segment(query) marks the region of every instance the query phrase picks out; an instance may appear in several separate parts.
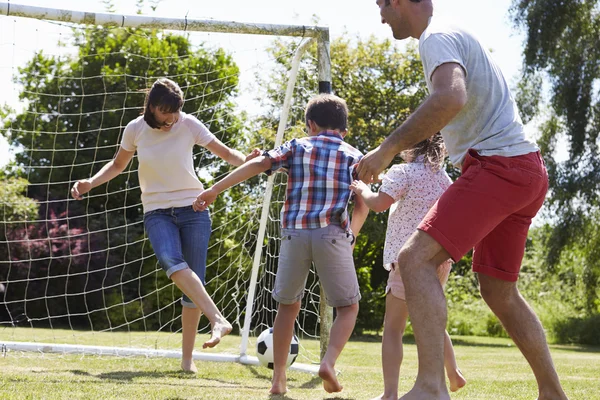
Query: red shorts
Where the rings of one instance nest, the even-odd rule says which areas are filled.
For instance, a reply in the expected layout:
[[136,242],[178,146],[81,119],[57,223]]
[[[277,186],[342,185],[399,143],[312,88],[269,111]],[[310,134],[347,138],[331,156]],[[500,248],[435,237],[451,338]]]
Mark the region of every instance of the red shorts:
[[473,271],[507,281],[517,281],[525,248],[526,238],[531,221],[543,204],[548,187],[548,175],[542,158],[539,151],[515,157],[489,156],[485,157],[470,149],[463,162],[462,174],[439,199],[422,221],[418,228],[433,237],[450,255],[455,262],[459,260],[473,247]]

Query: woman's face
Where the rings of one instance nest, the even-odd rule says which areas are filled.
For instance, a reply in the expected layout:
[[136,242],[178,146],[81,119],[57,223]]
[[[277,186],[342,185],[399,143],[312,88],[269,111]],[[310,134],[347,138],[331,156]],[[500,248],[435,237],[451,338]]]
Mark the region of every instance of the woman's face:
[[159,107],[155,107],[150,104],[150,111],[152,112],[155,119],[158,125],[158,129],[166,132],[170,131],[172,127],[178,120],[180,116],[180,112],[178,111],[171,113],[165,113],[161,111]]

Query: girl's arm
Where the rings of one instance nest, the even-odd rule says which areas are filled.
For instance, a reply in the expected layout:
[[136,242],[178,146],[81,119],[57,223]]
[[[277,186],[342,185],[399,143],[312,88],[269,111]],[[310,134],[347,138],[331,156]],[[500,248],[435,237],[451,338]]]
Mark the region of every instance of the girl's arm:
[[369,209],[360,195],[356,195],[354,201],[355,202],[354,209],[352,214],[350,227],[356,238],[359,233],[369,213]]
[[248,156],[244,156],[240,151],[230,148],[221,142],[219,139],[215,138],[207,145],[204,147],[212,153],[225,161],[230,164],[235,166],[239,166],[261,154],[259,149],[254,149]]
[[120,147],[115,158],[102,167],[102,169],[95,174],[92,178],[79,180],[73,186],[71,190],[71,194],[74,199],[78,200],[82,200],[82,195],[90,191],[91,189],[109,181],[120,174],[126,167],[134,156],[135,151],[128,151],[121,147]]
[[356,193],[357,197],[361,197],[364,202],[368,208],[376,212],[381,212],[386,210],[390,208],[393,203],[395,202],[393,198],[387,194],[382,192],[373,193],[367,185],[361,181],[356,180],[351,183],[350,189],[355,193]]

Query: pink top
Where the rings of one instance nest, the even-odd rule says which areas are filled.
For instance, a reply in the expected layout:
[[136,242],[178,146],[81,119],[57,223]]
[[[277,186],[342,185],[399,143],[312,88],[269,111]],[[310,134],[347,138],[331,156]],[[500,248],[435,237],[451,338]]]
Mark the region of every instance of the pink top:
[[447,188],[451,185],[452,181],[443,168],[435,172],[430,165],[423,163],[423,158],[419,157],[412,163],[399,164],[392,166],[384,176],[380,192],[385,193],[394,199],[395,203],[390,208],[384,250],[384,267],[390,271],[390,264],[396,262],[399,250],[414,232],[425,215]]

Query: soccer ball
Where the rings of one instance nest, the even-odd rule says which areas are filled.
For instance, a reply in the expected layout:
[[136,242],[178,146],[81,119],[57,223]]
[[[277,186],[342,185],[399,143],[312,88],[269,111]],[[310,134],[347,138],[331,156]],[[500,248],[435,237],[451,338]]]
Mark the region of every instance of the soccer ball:
[[[260,363],[267,368],[273,369],[273,328],[267,328],[258,336],[257,343],[257,356]],[[287,358],[286,368],[293,364],[297,357],[299,352],[299,344],[297,336],[293,335]]]

